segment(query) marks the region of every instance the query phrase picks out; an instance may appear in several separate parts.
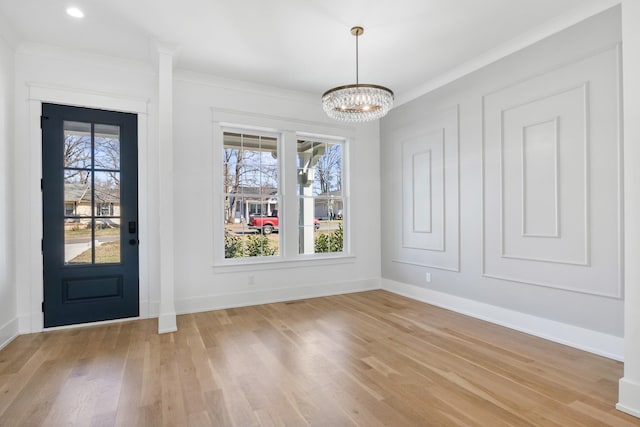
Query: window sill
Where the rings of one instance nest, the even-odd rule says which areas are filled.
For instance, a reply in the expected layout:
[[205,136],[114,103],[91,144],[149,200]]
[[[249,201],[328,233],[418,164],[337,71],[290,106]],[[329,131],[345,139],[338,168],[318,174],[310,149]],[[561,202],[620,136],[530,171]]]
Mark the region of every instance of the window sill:
[[222,262],[213,264],[214,273],[224,273],[250,271],[273,270],[298,268],[303,267],[311,267],[331,265],[355,263],[356,257],[353,255],[341,255],[337,256],[315,256],[286,259],[279,258],[274,260],[253,260],[250,262],[226,263]]

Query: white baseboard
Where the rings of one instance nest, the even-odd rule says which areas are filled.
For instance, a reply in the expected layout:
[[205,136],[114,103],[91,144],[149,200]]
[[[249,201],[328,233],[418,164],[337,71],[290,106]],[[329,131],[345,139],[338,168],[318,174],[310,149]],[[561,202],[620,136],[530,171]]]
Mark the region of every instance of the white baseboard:
[[184,314],[215,310],[273,303],[319,297],[366,291],[380,289],[380,279],[374,278],[354,281],[333,283],[332,282],[315,285],[288,288],[257,290],[250,292],[242,292],[181,299],[176,299],[176,313]]
[[158,316],[158,333],[161,334],[175,332],[177,331],[176,312],[170,313],[164,313]]
[[[44,328],[44,317],[42,312],[37,312],[30,315],[25,315],[19,316],[19,335],[29,334],[55,330],[70,329],[79,327],[94,326],[128,321],[137,319],[154,318],[158,317],[159,302],[148,304],[147,301],[142,301],[141,304],[140,316],[133,317],[94,322],[83,323],[64,326]],[[149,306],[149,310],[144,309]]]
[[25,334],[41,332],[44,330],[44,313],[38,311],[28,315],[19,316],[19,328],[20,334]]
[[19,323],[18,318],[16,317],[8,322],[1,326],[0,327],[0,349],[1,349],[8,345],[12,341],[19,335],[19,327],[18,329]]
[[383,278],[381,282],[382,289],[413,299],[516,330],[602,356],[619,361],[623,361],[624,338],[619,337],[527,314],[504,308],[448,294]]
[[636,417],[640,418],[640,383],[632,381],[624,377],[619,382],[619,401],[615,408]]
[[[143,301],[144,306],[149,307],[146,316],[141,315],[140,318],[158,318],[158,333],[168,333],[177,331],[175,314],[185,314],[208,311],[303,299],[380,289],[380,278],[362,280],[293,287],[289,288],[269,289],[178,299],[175,301],[176,313],[170,313],[160,314],[160,301]],[[37,313],[20,317],[20,334],[25,334],[44,331],[42,313]],[[94,322],[89,324],[73,325],[67,328],[98,324]]]

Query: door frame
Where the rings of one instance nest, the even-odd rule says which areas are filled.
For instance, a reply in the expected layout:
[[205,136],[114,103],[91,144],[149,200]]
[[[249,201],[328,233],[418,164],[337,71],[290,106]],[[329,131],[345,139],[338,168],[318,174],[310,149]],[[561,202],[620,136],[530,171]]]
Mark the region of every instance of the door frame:
[[[28,122],[29,158],[25,160],[29,168],[28,190],[25,208],[28,212],[24,221],[17,221],[17,229],[29,229],[27,234],[16,241],[22,240],[28,254],[28,264],[24,270],[27,277],[22,277],[29,285],[24,294],[18,293],[18,306],[21,307],[20,301],[26,297],[30,312],[19,315],[19,334],[39,332],[44,331],[44,318],[42,310],[43,292],[43,258],[41,250],[41,240],[43,236],[42,197],[40,190],[42,174],[42,132],[40,126],[40,117],[42,113],[42,103],[50,103],[138,114],[138,179],[139,251],[139,298],[140,318],[148,318],[158,311],[151,308],[149,280],[150,264],[149,247],[149,227],[150,221],[149,198],[149,169],[146,160],[149,156],[148,121],[148,100],[105,94],[92,93],[87,91],[34,84],[29,84],[28,89]],[[46,328],[50,330],[78,327],[85,324]],[[94,324],[126,321],[134,318],[90,323]],[[16,272],[16,280],[20,280],[20,272]],[[16,213],[25,212],[22,208]]]

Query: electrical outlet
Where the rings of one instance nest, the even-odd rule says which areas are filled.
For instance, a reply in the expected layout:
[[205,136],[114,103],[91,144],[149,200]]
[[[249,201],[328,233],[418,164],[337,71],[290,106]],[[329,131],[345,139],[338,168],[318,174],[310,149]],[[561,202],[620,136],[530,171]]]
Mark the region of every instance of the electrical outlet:
[[255,285],[255,276],[252,274],[248,276],[248,285]]
[[425,279],[427,283],[430,283],[431,281],[431,274],[430,272],[426,272]]

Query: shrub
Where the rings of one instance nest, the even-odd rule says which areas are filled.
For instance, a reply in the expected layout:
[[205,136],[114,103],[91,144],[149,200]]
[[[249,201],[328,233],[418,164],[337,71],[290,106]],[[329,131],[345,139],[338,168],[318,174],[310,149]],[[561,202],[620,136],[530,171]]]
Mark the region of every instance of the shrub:
[[245,256],[271,256],[276,254],[276,249],[270,246],[270,242],[268,237],[263,235],[251,235],[246,238]]
[[242,239],[239,237],[225,232],[225,258],[234,258],[242,256]]
[[314,243],[315,253],[339,252],[343,252],[343,231],[342,224],[340,224],[337,230],[328,234],[321,234],[316,237]]
[[243,239],[240,237],[229,233],[225,233],[225,258],[251,257],[260,256],[268,256],[275,255],[277,251],[276,248],[270,246],[270,242],[268,236],[258,235],[251,235],[247,236],[244,242],[244,252],[243,249]]

